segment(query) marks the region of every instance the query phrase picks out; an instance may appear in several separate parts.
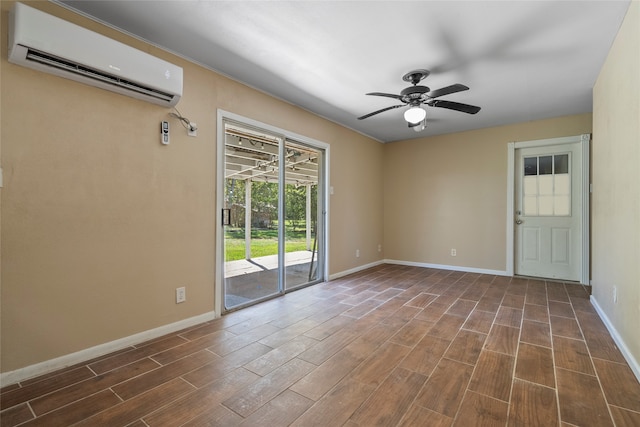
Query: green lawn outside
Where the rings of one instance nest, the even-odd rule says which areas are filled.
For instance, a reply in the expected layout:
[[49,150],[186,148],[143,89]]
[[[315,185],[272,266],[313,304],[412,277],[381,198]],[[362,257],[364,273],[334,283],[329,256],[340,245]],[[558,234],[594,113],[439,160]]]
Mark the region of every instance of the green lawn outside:
[[[252,229],[251,250],[251,254],[252,258],[277,254],[278,244],[277,230],[271,229]],[[232,261],[245,259],[245,249],[244,228],[237,228],[225,227],[225,261]],[[293,231],[287,226],[285,243],[286,247],[286,252],[290,252],[306,250],[306,233],[304,230],[300,231]]]

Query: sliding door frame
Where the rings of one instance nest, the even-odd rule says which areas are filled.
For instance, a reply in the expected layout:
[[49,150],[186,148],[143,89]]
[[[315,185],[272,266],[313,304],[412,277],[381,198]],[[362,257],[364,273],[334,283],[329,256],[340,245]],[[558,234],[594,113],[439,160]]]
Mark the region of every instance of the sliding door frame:
[[[222,226],[222,211],[224,207],[225,157],[225,121],[233,122],[250,127],[261,129],[284,137],[284,141],[281,145],[283,150],[287,140],[298,141],[311,147],[324,151],[324,171],[319,171],[319,180],[322,180],[322,187],[326,190],[321,193],[323,205],[322,217],[324,223],[318,228],[324,230],[323,236],[324,244],[320,246],[324,260],[322,277],[327,280],[329,276],[329,226],[330,222],[329,193],[330,149],[329,144],[270,125],[233,113],[218,108],[217,113],[216,181],[215,188],[216,195],[215,242],[215,258],[214,310],[217,318],[225,312],[223,290],[225,284],[224,273],[224,230]],[[284,270],[284,264],[280,265],[279,272],[279,280],[283,280]],[[279,250],[280,263],[284,262],[284,250]],[[279,245],[283,243],[283,236],[279,236]],[[282,215],[282,206],[279,206],[279,215]],[[284,202],[284,197],[280,197],[280,204]],[[284,158],[280,152],[280,158]]]

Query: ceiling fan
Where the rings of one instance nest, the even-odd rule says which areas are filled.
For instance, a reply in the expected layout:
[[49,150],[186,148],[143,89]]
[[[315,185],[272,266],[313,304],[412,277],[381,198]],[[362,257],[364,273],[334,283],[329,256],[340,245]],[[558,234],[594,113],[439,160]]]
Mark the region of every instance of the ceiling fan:
[[461,84],[455,84],[441,88],[436,90],[432,90],[426,86],[418,85],[418,83],[429,75],[431,71],[424,69],[418,69],[407,73],[402,78],[404,81],[409,82],[413,85],[402,90],[399,95],[386,93],[377,92],[367,93],[366,95],[389,97],[399,100],[402,104],[384,108],[357,118],[362,120],[386,111],[406,106],[411,107],[404,112],[404,117],[410,128],[415,128],[419,127],[418,131],[424,129],[425,124],[426,112],[421,106],[422,104],[432,107],[444,108],[471,114],[476,114],[482,108],[475,106],[456,102],[437,99],[442,96],[468,90],[469,88]]

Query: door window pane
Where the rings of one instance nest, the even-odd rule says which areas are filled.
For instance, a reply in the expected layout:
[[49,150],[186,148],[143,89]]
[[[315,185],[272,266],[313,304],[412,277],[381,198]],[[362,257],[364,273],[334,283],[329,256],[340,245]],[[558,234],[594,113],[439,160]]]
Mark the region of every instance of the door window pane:
[[522,192],[522,206],[523,214],[529,216],[567,216],[571,214],[571,182],[569,173],[569,154],[560,154],[535,157],[524,157],[524,172]]
[[539,157],[539,175],[548,175],[553,173],[552,166],[552,162],[553,156],[543,156]]
[[538,177],[539,183],[538,185],[539,189],[539,194],[542,195],[552,195],[554,194],[553,183],[554,183],[553,179],[553,175],[544,175]]
[[526,176],[525,175],[523,184],[524,194],[526,196],[535,196],[538,194],[537,177],[538,176]]
[[554,216],[566,216],[570,215],[570,198],[567,196],[554,196]]
[[554,212],[553,200],[553,196],[542,195],[538,197],[538,216],[552,216]]
[[562,155],[555,155],[554,158],[554,173],[557,174],[568,174],[568,154],[564,154]]
[[524,159],[524,175],[527,176],[536,175],[538,174],[537,169],[537,157],[530,157]]
[[555,175],[554,179],[555,183],[554,188],[554,195],[570,195],[570,178],[568,174],[562,174],[560,175]]
[[538,211],[537,204],[538,206],[537,196],[524,196],[523,199],[523,214],[526,216],[536,216],[538,215]]

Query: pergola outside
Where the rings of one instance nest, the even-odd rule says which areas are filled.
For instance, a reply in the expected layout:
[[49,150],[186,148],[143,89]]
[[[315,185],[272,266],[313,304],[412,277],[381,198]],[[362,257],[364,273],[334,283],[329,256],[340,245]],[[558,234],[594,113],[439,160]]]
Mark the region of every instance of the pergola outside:
[[[245,251],[245,256],[247,260],[251,259],[251,236],[254,211],[252,207],[252,183],[257,182],[277,183],[279,179],[279,161],[280,157],[279,146],[281,141],[279,138],[230,126],[225,129],[225,180],[233,179],[243,181],[245,193],[244,197]],[[312,250],[312,187],[318,184],[318,151],[288,140],[285,143],[285,158],[284,162],[285,172],[285,184],[305,187],[306,199],[305,213],[306,243],[307,250]],[[231,208],[225,199],[226,208]]]

